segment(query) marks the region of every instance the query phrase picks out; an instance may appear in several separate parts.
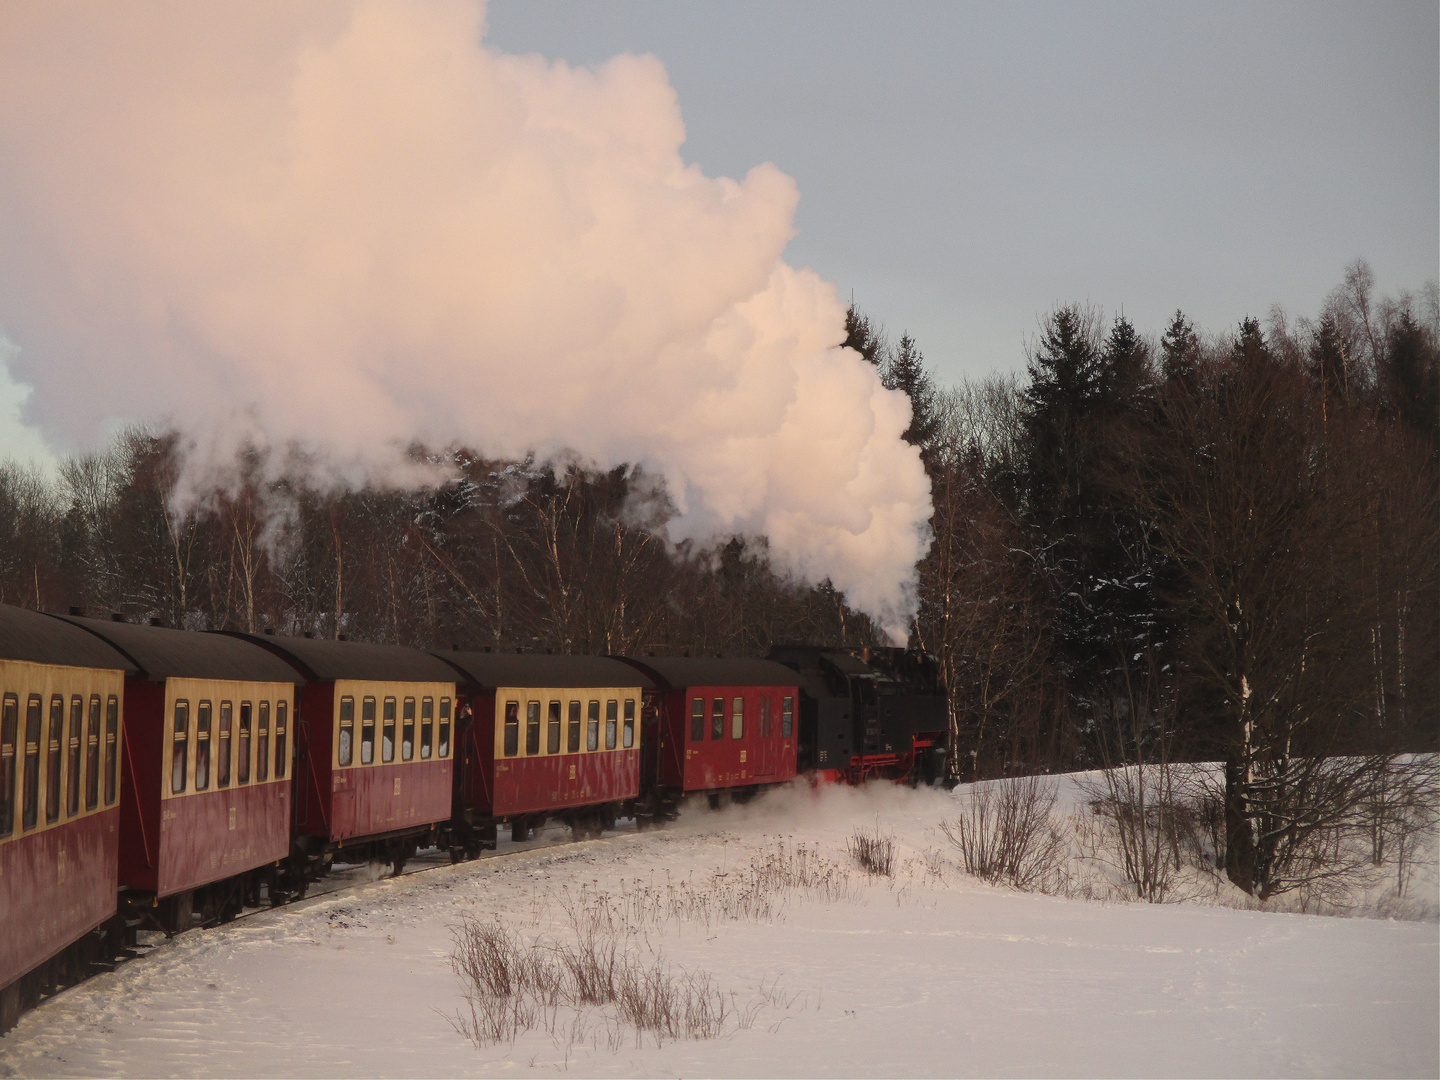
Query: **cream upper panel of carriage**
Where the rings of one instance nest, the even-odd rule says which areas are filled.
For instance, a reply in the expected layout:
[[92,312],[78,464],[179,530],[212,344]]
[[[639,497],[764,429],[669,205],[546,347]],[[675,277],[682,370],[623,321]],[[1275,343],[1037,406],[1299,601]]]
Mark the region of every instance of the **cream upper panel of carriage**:
[[162,799],[173,799],[250,786],[288,782],[291,773],[294,739],[295,687],[294,683],[182,678],[166,679],[162,755]]
[[119,765],[124,677],[121,671],[47,664],[27,661],[0,660],[0,844],[115,807],[119,798]]
[[638,748],[641,699],[640,686],[575,688],[501,687],[495,693],[495,757],[505,758],[610,752]]
[[336,680],[333,709],[332,767],[340,769],[446,760],[451,757],[457,686],[452,682],[388,682],[384,681]]

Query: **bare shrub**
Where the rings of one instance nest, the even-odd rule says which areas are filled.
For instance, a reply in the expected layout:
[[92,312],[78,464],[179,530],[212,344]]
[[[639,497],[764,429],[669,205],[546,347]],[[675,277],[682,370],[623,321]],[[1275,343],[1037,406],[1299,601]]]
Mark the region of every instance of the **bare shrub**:
[[617,976],[624,967],[625,958],[620,952],[615,938],[603,938],[593,933],[583,935],[574,946],[560,945],[554,947],[554,953],[569,981],[558,981],[566,998],[574,1004],[603,1005],[616,1000]]
[[622,969],[616,991],[619,1016],[638,1030],[650,1032],[658,1038],[681,1039],[715,1038],[719,1035],[731,1013],[730,1005],[709,974],[670,970],[659,958],[652,965],[628,964]]
[[1394,760],[1379,778],[1365,807],[1372,862],[1377,867],[1392,859],[1396,872],[1396,896],[1404,897],[1415,868],[1415,857],[1436,828],[1440,798],[1440,756],[1427,755]]
[[600,1017],[608,1045],[617,1050],[623,1040],[621,1025],[662,1040],[715,1038],[742,1014],[751,1025],[760,1010],[784,999],[775,987],[762,988],[761,998],[744,1011],[737,1009],[734,994],[725,995],[709,974],[672,967],[660,956],[646,957],[613,937],[591,932],[570,943],[539,939],[528,943],[499,924],[467,919],[454,932],[452,966],[464,982],[465,1010],[448,1019],[455,1029],[478,1047],[513,1040],[538,1026],[556,1038],[588,1039],[590,1029],[569,1014],[593,1008],[614,1010]]
[[1152,766],[1131,766],[1101,770],[1098,780],[1082,782],[1081,787],[1091,798],[1091,807],[1107,821],[1110,846],[1120,871],[1139,899],[1157,903],[1170,899],[1176,876],[1182,867],[1182,816],[1174,788],[1171,767],[1163,764]]
[[958,820],[942,822],[941,827],[947,838],[959,850],[966,872],[993,884],[1005,884],[1025,891],[1044,890],[1055,886],[1066,851],[1065,841],[1053,818],[1058,789],[1054,781],[1032,776],[1011,778],[974,787],[964,798],[964,808]]
[[867,874],[873,876],[894,877],[894,846],[893,839],[880,833],[877,825],[874,831],[868,832],[857,830],[847,841],[846,850]]

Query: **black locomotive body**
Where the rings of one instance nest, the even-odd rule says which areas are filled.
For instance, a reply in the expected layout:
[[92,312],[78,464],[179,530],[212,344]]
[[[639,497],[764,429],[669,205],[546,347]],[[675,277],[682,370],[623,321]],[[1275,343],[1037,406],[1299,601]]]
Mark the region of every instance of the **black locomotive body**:
[[945,777],[949,729],[945,690],[937,660],[925,653],[898,648],[833,648],[809,646],[774,646],[768,657],[797,671],[801,692],[798,769],[832,780],[856,783],[875,778],[931,783]]

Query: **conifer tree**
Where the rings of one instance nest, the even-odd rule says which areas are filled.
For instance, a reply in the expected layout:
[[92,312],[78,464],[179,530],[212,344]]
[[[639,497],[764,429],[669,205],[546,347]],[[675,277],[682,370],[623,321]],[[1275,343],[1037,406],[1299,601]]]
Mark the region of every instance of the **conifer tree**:
[[1386,361],[1388,389],[1395,412],[1401,420],[1429,440],[1433,453],[1440,449],[1440,355],[1435,342],[1416,321],[1409,311],[1402,311],[1388,335]]
[[1198,364],[1199,342],[1193,326],[1178,308],[1161,339],[1161,374],[1166,382],[1176,381],[1189,384],[1196,375]]
[[871,364],[880,367],[884,364],[888,350],[883,329],[864,314],[852,303],[847,310],[845,327],[847,336],[841,344],[856,351]]
[[882,382],[887,388],[904,392],[911,399],[912,417],[909,426],[902,436],[904,440],[923,449],[929,445],[937,432],[939,421],[936,405],[936,391],[931,377],[924,367],[923,355],[908,332],[903,336],[882,374]]
[[1309,350],[1308,363],[1310,374],[1317,384],[1321,398],[1322,417],[1328,415],[1335,405],[1346,397],[1348,388],[1347,370],[1344,343],[1337,321],[1332,314],[1326,313],[1321,318]]

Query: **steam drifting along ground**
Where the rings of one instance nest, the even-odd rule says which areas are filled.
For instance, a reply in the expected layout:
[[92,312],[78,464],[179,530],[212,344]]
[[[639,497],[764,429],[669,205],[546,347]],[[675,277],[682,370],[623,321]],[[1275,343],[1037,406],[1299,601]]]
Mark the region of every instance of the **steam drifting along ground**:
[[[1013,893],[981,886],[936,859],[945,846],[936,824],[956,810],[952,795],[883,787],[863,792],[798,790],[719,814],[696,811],[665,831],[550,846],[369,885],[260,915],[225,929],[191,933],[30,1013],[0,1045],[0,1067],[24,1075],[510,1075],[520,1071],[585,1075],[1434,1075],[1440,1066],[1440,948],[1435,921],[1399,922],[1240,911],[1197,904],[1109,904]],[[522,939],[565,935],[565,898],[709,879],[717,870],[737,881],[754,858],[801,848],[843,865],[847,837],[877,826],[896,838],[897,877],[868,884],[850,863],[851,895],[826,902],[793,894],[773,921],[647,923],[631,945],[687,970],[707,972],[737,1005],[737,1015],[718,1039],[637,1044],[629,1031],[612,1050],[604,1009],[581,1010],[567,1022],[579,1041],[536,1030],[477,1050],[445,1020],[463,1008],[461,983],[450,967],[451,929],[465,917],[500,921]]]
[[414,483],[426,477],[402,456],[409,445],[472,447],[494,457],[572,453],[594,465],[638,464],[662,480],[679,513],[669,526],[672,539],[766,535],[778,565],[816,582],[828,576],[853,604],[903,634],[915,561],[924,553],[930,489],[915,449],[901,440],[910,405],[853,352],[842,350],[844,310],[833,286],[782,261],[799,193],[775,165],[759,164],[742,180],[707,178],[681,158],[685,126],[663,66],[653,57],[621,56],[593,70],[498,53],[482,45],[484,6],[472,0],[219,5],[15,1],[0,16],[0,329],[18,345],[12,372],[36,389],[29,410],[47,432],[85,443],[113,416],[178,424],[191,441],[186,491],[211,483],[249,442],[271,449],[269,474],[303,466],[316,483]]

